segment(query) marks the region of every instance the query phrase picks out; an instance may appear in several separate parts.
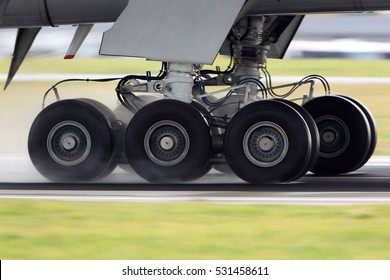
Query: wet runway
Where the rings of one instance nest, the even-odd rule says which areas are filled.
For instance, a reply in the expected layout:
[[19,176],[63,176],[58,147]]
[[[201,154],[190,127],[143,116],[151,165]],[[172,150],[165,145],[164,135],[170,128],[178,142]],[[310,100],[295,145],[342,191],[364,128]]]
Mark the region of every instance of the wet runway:
[[53,183],[48,181],[35,171],[28,158],[20,157],[0,157],[0,198],[34,199],[53,200],[145,202],[205,202],[228,203],[261,204],[290,204],[323,205],[368,204],[390,204],[390,157],[373,157],[364,167],[357,171],[347,175],[331,177],[322,177],[309,174],[297,181],[289,184],[265,185],[249,185],[233,175],[228,176],[214,170],[200,180],[186,184],[149,184],[134,173],[130,173],[118,168],[109,176],[102,181],[84,184],[78,183]]

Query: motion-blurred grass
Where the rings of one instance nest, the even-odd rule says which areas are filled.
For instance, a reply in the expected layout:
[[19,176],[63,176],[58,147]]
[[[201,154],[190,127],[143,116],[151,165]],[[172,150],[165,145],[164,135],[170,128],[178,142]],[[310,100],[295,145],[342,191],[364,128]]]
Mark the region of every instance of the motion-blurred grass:
[[1,225],[0,230],[0,259],[7,259],[390,259],[390,206],[296,206],[224,205],[197,203],[175,204],[166,203],[150,204],[126,203],[2,200],[0,204]]

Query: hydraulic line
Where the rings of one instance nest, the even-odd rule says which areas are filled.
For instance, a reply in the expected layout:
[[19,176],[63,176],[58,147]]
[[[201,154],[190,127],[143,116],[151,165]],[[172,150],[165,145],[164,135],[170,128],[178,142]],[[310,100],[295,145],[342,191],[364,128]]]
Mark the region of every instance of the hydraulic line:
[[[160,70],[158,76],[152,76],[148,73],[147,75],[130,75],[123,77],[96,79],[68,79],[62,80],[58,82],[48,89],[45,93],[43,99],[42,107],[44,108],[46,99],[48,94],[53,90],[58,100],[59,98],[58,90],[57,88],[60,84],[72,82],[110,82],[119,80],[119,81],[115,90],[117,94],[117,97],[121,104],[129,110],[132,111],[133,107],[123,95],[120,90],[122,86],[123,86],[130,81],[135,79],[151,81],[152,80],[162,80],[166,76],[167,68],[167,63],[163,62]],[[134,94],[133,98],[138,98]]]

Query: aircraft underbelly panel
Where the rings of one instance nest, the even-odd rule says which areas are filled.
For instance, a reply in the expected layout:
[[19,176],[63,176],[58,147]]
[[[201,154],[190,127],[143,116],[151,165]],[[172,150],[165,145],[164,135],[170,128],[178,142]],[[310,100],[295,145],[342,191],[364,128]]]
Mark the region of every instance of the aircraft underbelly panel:
[[52,21],[56,25],[69,24],[70,18],[72,22],[82,23],[111,22],[115,21],[121,13],[128,3],[128,0],[95,0],[91,1],[85,0],[46,0],[48,12]]
[[48,25],[49,23],[46,16],[44,4],[42,0],[32,0],[28,1],[16,0],[12,0],[14,1],[9,1],[4,12],[1,22],[0,22],[2,27],[10,28],[15,27],[32,27],[37,26]]
[[172,62],[182,62],[212,64],[221,46],[245,1],[245,0],[164,0],[132,0],[111,29],[104,34],[100,52],[104,55],[112,55],[138,57],[142,57],[152,60]]
[[[108,22],[114,22],[116,20],[128,3],[128,0],[41,0],[8,0],[6,7],[0,4],[0,13],[2,13],[0,21],[0,27],[5,28],[17,28],[41,26],[76,24]],[[5,12],[1,12],[5,8]]]

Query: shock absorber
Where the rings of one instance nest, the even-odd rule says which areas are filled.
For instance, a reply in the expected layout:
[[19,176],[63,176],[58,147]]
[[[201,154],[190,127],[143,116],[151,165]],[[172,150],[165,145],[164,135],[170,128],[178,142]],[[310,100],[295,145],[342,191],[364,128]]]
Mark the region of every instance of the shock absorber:
[[[267,54],[269,49],[269,45],[263,44],[263,29],[265,18],[264,16],[252,16],[254,17],[243,18],[238,24],[238,33],[235,39],[232,43],[233,56],[235,63],[235,70],[233,74],[236,82],[238,84],[245,81],[260,81],[260,67],[267,63]],[[251,83],[250,88],[250,95],[254,96],[258,94],[258,85],[255,83]]]
[[194,65],[189,63],[168,63],[168,72],[167,76],[165,80],[166,85],[166,89],[164,93],[165,97],[173,99],[182,101],[187,103],[191,103],[192,99],[192,95],[193,81],[192,74],[194,70]]

